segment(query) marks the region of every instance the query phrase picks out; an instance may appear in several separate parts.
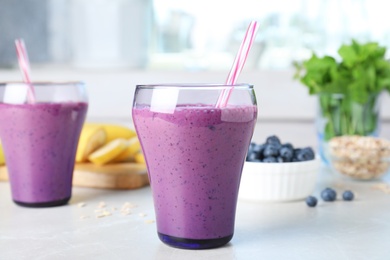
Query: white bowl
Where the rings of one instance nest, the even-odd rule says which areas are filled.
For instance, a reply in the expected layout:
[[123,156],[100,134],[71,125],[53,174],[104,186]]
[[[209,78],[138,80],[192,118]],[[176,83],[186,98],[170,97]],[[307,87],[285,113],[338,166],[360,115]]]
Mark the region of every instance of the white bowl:
[[239,195],[240,199],[250,200],[254,201],[277,202],[297,200],[303,199],[310,195],[314,191],[320,167],[320,161],[317,156],[316,159],[302,162],[275,163],[245,162],[242,174]]

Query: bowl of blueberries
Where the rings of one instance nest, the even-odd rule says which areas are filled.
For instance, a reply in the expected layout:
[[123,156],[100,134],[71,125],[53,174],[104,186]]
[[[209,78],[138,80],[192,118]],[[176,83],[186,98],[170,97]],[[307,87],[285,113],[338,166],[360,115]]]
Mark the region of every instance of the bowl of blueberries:
[[282,143],[277,136],[273,135],[266,138],[265,143],[258,144],[254,142],[251,143],[248,151],[242,174],[239,195],[240,199],[256,201],[266,201],[273,202],[299,200],[304,199],[314,191],[320,167],[320,160],[311,147],[305,147],[301,148],[295,147],[290,143]]

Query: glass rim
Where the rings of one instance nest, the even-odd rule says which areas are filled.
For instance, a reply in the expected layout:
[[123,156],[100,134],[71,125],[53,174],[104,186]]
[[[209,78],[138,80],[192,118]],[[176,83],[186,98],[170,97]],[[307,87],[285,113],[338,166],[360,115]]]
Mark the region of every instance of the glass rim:
[[138,89],[189,89],[193,90],[194,89],[200,89],[204,90],[211,89],[225,89],[230,88],[234,85],[234,89],[253,89],[253,84],[245,83],[238,83],[233,85],[229,85],[224,83],[162,83],[160,84],[137,84],[136,87]]
[[41,81],[34,81],[30,83],[28,83],[21,81],[10,81],[8,82],[0,82],[0,87],[10,85],[30,85],[30,84],[34,86],[45,86],[58,85],[62,86],[71,85],[85,85],[85,82],[83,81]]

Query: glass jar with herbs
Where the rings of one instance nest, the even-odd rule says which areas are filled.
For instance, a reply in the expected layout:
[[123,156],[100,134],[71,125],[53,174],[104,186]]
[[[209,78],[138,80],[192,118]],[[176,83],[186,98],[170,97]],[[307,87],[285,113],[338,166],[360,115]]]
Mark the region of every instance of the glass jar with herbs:
[[349,44],[345,44],[340,47],[338,51],[339,57],[325,56],[320,58],[313,52],[311,58],[300,63],[295,63],[296,73],[294,77],[307,87],[310,95],[317,95],[318,105],[316,123],[317,132],[319,140],[319,151],[324,162],[328,164],[328,159],[326,146],[328,141],[335,136],[349,135],[376,136],[379,134],[380,121],[380,97],[382,92],[386,91],[390,93],[390,63],[385,59],[386,48],[375,42],[370,42],[362,44],[354,40]]

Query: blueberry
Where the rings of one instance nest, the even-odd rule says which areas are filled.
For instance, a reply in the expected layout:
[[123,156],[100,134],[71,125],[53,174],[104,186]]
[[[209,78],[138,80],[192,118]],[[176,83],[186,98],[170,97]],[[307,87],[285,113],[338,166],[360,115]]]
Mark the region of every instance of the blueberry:
[[306,204],[310,207],[315,207],[317,204],[317,198],[313,196],[308,196],[306,199]]
[[246,158],[246,161],[253,162],[257,160],[258,160],[257,155],[256,153],[252,152],[250,154],[249,152]]
[[263,153],[265,148],[265,145],[263,144],[259,145],[257,145],[253,148],[253,152],[257,154],[257,158],[260,159],[261,159],[264,157]]
[[301,149],[297,152],[296,157],[298,160],[299,161],[304,161],[313,160],[315,156],[314,153],[313,149],[311,147],[308,147]]
[[263,153],[264,158],[265,157],[272,157],[270,156],[277,157],[279,154],[279,149],[277,145],[271,144],[266,144]]
[[270,156],[271,157],[265,157],[262,161],[262,162],[267,163],[276,163],[277,161],[278,160],[274,157]]
[[342,193],[343,200],[348,201],[352,201],[354,198],[354,193],[352,191],[348,190],[346,191],[344,191],[343,195]]
[[282,163],[285,162],[283,158],[280,156],[279,155],[276,159],[278,163]]
[[325,201],[329,202],[337,200],[336,199],[337,195],[336,191],[330,188],[328,188],[324,189],[321,193],[321,198]]
[[293,145],[290,143],[286,143],[281,145],[283,146],[281,147],[286,147],[291,149],[292,151],[294,149]]
[[280,140],[277,136],[273,135],[268,137],[267,136],[266,143],[267,144],[274,144],[278,146],[282,145],[281,144]]
[[299,148],[295,148],[293,151],[293,157],[292,161],[299,161],[298,158],[298,154],[300,153],[301,149]]
[[280,156],[283,160],[285,162],[291,162],[293,158],[294,153],[293,149],[290,148],[286,146],[282,146],[279,151]]
[[255,147],[256,147],[256,143],[252,142],[251,142],[248,148],[248,154],[252,153]]

